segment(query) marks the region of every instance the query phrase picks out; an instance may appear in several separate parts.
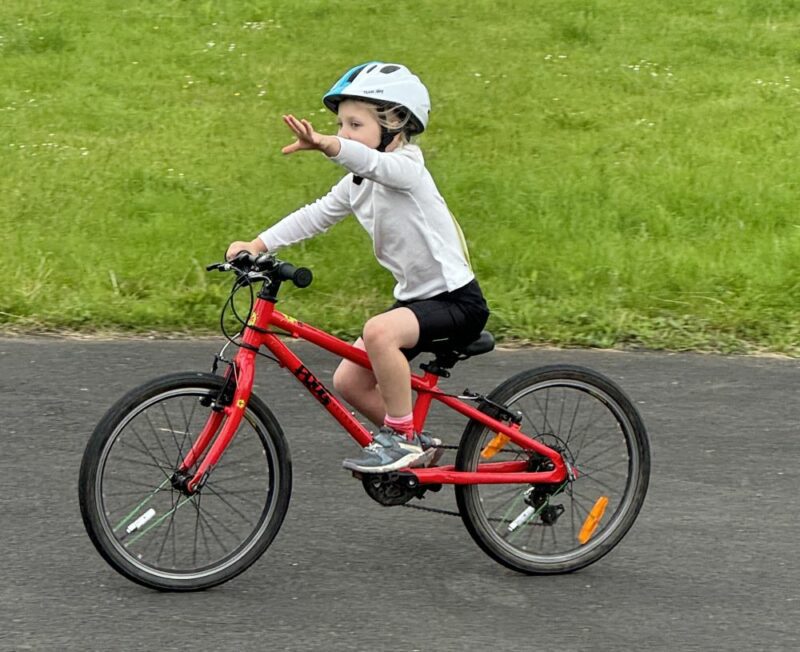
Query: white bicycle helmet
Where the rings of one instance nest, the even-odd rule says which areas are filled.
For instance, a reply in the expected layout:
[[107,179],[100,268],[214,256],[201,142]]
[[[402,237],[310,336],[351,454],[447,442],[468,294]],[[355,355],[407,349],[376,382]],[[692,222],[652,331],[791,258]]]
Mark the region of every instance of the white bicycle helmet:
[[369,62],[357,66],[347,71],[323,97],[323,104],[336,114],[340,102],[348,97],[370,102],[380,105],[400,105],[409,112],[409,124],[411,133],[423,133],[428,123],[430,108],[430,99],[427,89],[417,76],[404,66],[399,64],[379,62]]

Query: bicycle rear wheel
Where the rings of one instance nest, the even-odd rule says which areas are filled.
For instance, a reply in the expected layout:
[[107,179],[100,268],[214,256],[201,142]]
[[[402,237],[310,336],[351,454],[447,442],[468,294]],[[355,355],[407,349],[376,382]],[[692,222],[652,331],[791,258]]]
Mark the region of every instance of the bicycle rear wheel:
[[[473,538],[488,555],[507,567],[528,574],[549,574],[573,572],[598,560],[618,544],[639,514],[649,482],[650,454],[645,428],[634,405],[613,381],[590,369],[569,365],[553,365],[523,372],[500,384],[487,398],[521,414],[523,433],[561,451],[578,475],[558,486],[548,485],[495,484],[455,486],[456,496],[462,519]],[[526,460],[530,471],[547,470],[548,460],[530,450],[525,450],[473,420],[464,431],[456,461],[457,470],[475,471],[480,463]]]
[[129,392],[108,411],[92,434],[84,454],[79,481],[80,507],[86,529],[98,552],[116,570],[133,581],[155,589],[181,591],[205,589],[231,579],[255,562],[274,539],[287,511],[291,488],[291,460],[282,430],[269,409],[256,397],[251,397],[236,434],[203,487],[191,496],[174,487],[171,478],[212,412],[210,399],[217,397],[225,380],[212,374],[186,373],[161,377]]

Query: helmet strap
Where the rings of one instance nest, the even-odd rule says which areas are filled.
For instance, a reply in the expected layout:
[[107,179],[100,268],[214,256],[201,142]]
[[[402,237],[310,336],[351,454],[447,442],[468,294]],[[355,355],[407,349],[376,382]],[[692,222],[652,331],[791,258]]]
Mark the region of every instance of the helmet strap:
[[382,126],[381,141],[376,150],[380,152],[385,152],[386,147],[392,142],[397,133],[401,133],[398,131],[392,131]]

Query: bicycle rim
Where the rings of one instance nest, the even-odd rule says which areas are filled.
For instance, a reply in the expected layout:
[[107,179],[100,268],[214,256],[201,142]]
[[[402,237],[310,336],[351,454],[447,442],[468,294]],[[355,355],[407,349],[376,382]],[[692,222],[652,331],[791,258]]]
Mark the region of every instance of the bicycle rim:
[[201,490],[190,497],[172,487],[171,476],[203,427],[211,410],[199,400],[214,393],[206,387],[184,387],[163,392],[136,406],[117,426],[102,449],[95,481],[97,509],[105,535],[117,553],[139,571],[163,580],[201,580],[235,566],[259,541],[269,525],[276,507],[276,487],[280,486],[277,452],[264,424],[248,408],[234,438]]
[[[523,572],[569,572],[593,562],[611,549],[630,527],[643,502],[649,470],[649,459],[644,432],[635,410],[624,397],[579,371],[571,377],[531,377],[529,384],[516,385],[500,402],[513,411],[522,413],[522,430],[539,441],[563,452],[565,458],[574,468],[577,476],[558,486],[504,485],[475,485],[461,489],[464,510],[469,513],[467,526],[480,545],[501,562]],[[507,441],[498,440],[496,433],[475,424],[463,464],[474,469],[479,463],[527,460],[532,470],[543,470],[546,460]]]

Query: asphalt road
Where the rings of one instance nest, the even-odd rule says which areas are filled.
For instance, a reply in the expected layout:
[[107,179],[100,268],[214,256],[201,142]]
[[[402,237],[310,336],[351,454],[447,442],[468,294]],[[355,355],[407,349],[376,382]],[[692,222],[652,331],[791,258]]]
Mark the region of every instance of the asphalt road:
[[[497,565],[476,546],[458,518],[375,504],[340,466],[341,459],[356,450],[337,425],[296,382],[268,362],[260,368],[257,390],[282,422],[294,458],[294,490],[287,520],[272,547],[249,571],[217,589],[191,594],[160,594],[131,583],[111,570],[95,551],[83,529],[77,501],[77,474],[87,437],[107,407],[127,389],[154,376],[174,371],[208,369],[218,341],[90,341],[43,339],[0,339],[0,650],[481,650],[800,650],[800,568],[797,562],[800,507],[800,362],[766,358],[552,350],[496,351],[461,364],[445,387],[488,390],[518,370],[556,361],[591,366],[617,380],[637,403],[650,432],[653,460],[650,489],[641,516],[621,544],[598,563],[570,576],[524,577]],[[337,361],[300,344],[296,347],[307,365],[325,382]],[[451,489],[424,501],[430,506],[455,508]],[[458,427],[444,437],[456,444]]]

